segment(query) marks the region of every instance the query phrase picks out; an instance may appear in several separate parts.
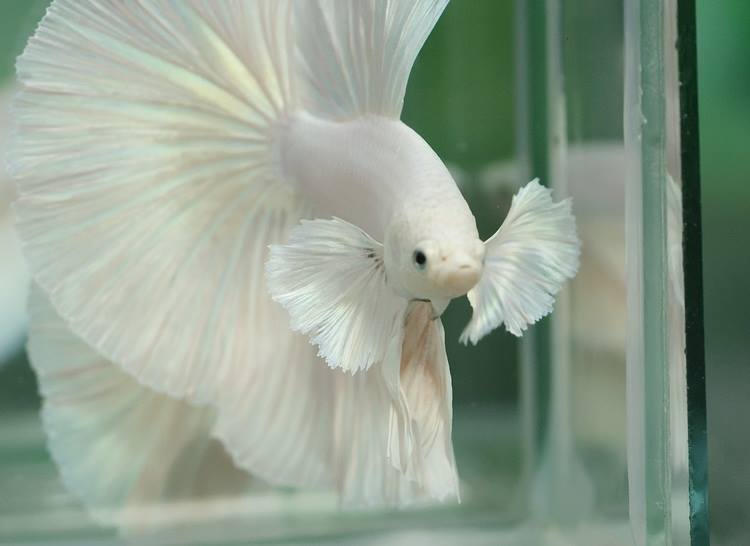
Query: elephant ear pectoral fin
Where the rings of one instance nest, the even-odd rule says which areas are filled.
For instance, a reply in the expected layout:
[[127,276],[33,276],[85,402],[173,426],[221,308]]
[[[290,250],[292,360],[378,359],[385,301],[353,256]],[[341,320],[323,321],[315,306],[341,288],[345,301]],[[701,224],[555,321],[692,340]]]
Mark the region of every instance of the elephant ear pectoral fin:
[[408,304],[407,300],[398,296],[388,287],[382,256],[382,245],[356,226],[337,218],[327,219],[304,220],[292,230],[286,244],[272,245],[266,269],[269,290],[272,297],[289,312],[292,329],[308,335],[330,367],[340,368],[353,374],[384,360],[391,339],[403,328],[403,318]]
[[478,284],[467,295],[474,311],[471,320],[461,335],[461,342],[475,344],[483,337],[503,323],[509,332],[520,337],[525,329],[552,311],[555,296],[565,281],[576,274],[579,262],[580,246],[570,198],[554,203],[550,190],[534,180],[521,189],[514,197],[508,215],[499,230],[485,243],[486,253],[485,270]]

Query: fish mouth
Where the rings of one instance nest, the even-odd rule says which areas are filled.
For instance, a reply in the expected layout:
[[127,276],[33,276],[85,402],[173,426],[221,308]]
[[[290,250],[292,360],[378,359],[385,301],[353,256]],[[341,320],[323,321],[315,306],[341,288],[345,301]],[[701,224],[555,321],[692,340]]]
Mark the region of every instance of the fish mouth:
[[452,297],[456,297],[461,296],[469,292],[478,282],[482,273],[482,264],[478,260],[468,259],[439,268],[434,277],[434,281],[437,287],[443,292]]

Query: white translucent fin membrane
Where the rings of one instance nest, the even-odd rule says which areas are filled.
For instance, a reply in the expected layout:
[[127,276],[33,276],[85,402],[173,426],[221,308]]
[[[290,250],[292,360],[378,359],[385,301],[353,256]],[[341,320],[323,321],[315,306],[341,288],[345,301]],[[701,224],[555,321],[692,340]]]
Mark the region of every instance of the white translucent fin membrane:
[[367,372],[351,376],[340,373],[336,412],[338,485],[344,506],[405,506],[458,499],[458,483],[451,438],[452,417],[450,377],[441,321],[432,319],[431,305],[419,303],[411,305],[403,333],[392,340],[385,361],[374,366]]
[[333,484],[332,447],[335,373],[316,355],[316,349],[306,337],[290,330],[285,311],[269,298],[267,321],[276,326],[276,331],[268,340],[268,352],[250,374],[236,380],[224,390],[214,433],[228,449],[237,464],[270,483],[284,486],[329,487]]
[[[304,336],[296,333],[279,345],[277,365],[269,365],[256,380],[240,383],[222,402],[215,433],[227,446],[237,464],[274,483],[336,489],[343,507],[396,507],[458,499],[458,482],[451,440],[451,384],[441,321],[432,321],[431,304],[412,304],[404,328],[390,339],[384,360],[373,364],[369,370],[354,374],[327,367]],[[295,363],[293,369],[284,367],[287,361]]]
[[363,370],[384,359],[389,342],[402,327],[403,316],[408,301],[397,296],[387,285],[381,245],[355,226],[339,219],[325,220],[305,220],[291,231],[288,244],[272,246],[267,268],[268,284],[272,297],[287,309],[291,317],[291,325],[294,330],[307,334],[319,348],[319,353],[331,367],[341,368],[352,373]]
[[521,189],[513,199],[509,212],[501,227],[486,243],[486,257],[484,273],[478,285],[468,293],[468,297],[473,309],[472,319],[461,336],[461,341],[475,343],[494,329],[504,323],[510,333],[519,337],[527,327],[552,311],[555,296],[565,280],[574,276],[578,268],[580,249],[570,198],[557,203],[552,200],[551,191],[534,180]]
[[295,3],[295,28],[299,43],[297,61],[303,107],[324,118],[347,119],[365,114],[375,114],[395,118],[400,117],[407,81],[415,59],[449,0],[304,0]]
[[442,501],[459,499],[458,482],[452,443],[452,387],[449,366],[445,348],[445,336],[441,320],[433,320],[432,305],[425,303],[414,303],[407,319],[401,357],[400,376],[402,391],[407,403],[417,442],[417,454],[414,465],[416,481],[429,497]]
[[34,276],[72,330],[100,353],[157,390],[199,402],[214,401],[224,385],[252,368],[269,336],[258,301],[262,296],[262,265],[267,244],[280,241],[301,214],[288,187],[277,176],[271,133],[294,99],[289,73],[291,12],[285,0],[229,1],[198,0],[131,2],[103,2],[92,0],[55,0],[18,62],[22,91],[15,105],[17,136],[9,162],[19,183],[18,228]]
[[215,417],[212,409],[192,406],[146,388],[99,355],[70,332],[39,289],[33,289],[30,299],[31,328],[28,348],[32,365],[37,374],[43,401],[42,418],[50,451],[68,488],[81,499],[95,517],[124,531],[138,531],[165,523],[169,504],[217,496],[236,495],[249,486],[250,476],[233,465],[228,455],[209,432]]

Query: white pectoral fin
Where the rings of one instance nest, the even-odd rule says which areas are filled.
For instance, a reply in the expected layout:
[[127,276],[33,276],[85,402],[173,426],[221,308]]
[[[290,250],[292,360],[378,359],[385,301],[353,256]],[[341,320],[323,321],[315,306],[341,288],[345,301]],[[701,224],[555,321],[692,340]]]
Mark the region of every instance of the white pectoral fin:
[[374,114],[395,118],[400,116],[407,82],[412,66],[421,48],[447,4],[449,0],[306,0],[294,3],[297,38],[297,69],[300,76],[301,99],[307,110],[327,118],[345,119],[365,114]]
[[555,296],[565,280],[573,277],[578,269],[580,246],[570,199],[554,203],[550,190],[534,180],[521,189],[513,199],[509,213],[499,230],[486,243],[486,257],[484,274],[476,287],[469,292],[468,297],[473,309],[472,319],[461,335],[461,341],[475,344],[488,333],[504,323],[510,333],[520,337],[526,328],[552,311]]
[[382,246],[357,227],[342,220],[334,218],[329,220],[320,219],[304,221],[292,230],[287,244],[272,246],[266,270],[269,290],[274,299],[289,311],[292,329],[308,335],[319,348],[319,353],[331,367],[339,367],[352,373],[368,369],[371,365],[384,359],[390,341],[399,326],[408,302],[399,297],[388,287],[382,257]]

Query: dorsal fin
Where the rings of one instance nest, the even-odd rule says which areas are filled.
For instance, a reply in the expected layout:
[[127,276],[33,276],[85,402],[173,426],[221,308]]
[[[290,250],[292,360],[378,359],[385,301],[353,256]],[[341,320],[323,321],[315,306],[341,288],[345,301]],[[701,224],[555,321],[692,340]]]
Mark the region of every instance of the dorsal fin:
[[304,0],[295,4],[295,15],[297,43],[297,70],[300,80],[300,99],[303,107],[315,114],[331,119],[348,119],[368,114],[400,118],[407,81],[414,62],[425,41],[447,4],[449,0]]

